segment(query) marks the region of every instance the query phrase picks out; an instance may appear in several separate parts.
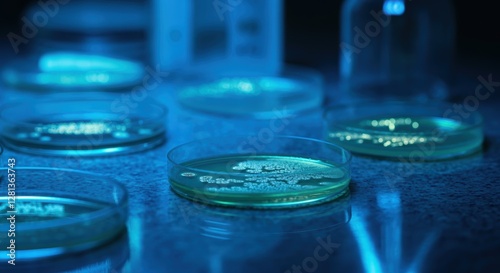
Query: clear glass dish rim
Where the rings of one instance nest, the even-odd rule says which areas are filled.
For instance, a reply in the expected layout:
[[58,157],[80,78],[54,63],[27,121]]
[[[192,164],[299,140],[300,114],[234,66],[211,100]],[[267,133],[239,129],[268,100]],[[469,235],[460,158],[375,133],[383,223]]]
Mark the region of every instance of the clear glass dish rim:
[[[308,141],[326,145],[335,149],[333,152],[338,154],[340,156],[344,155],[347,157],[341,162],[327,162],[333,164],[337,167],[346,169],[350,176],[350,169],[352,158],[351,152],[338,145],[325,141],[317,139],[297,136],[276,135],[273,140],[282,139],[304,141]],[[184,166],[179,162],[172,159],[172,153],[189,145],[196,144],[201,144],[204,142],[221,141],[221,137],[210,137],[202,139],[191,141],[177,146],[171,149],[167,154],[167,159],[168,163],[187,171],[198,172],[209,174],[224,176],[229,174],[228,172],[212,171],[196,168]],[[242,177],[264,177],[271,176],[274,174],[253,174],[235,173],[231,173],[231,176]],[[243,139],[251,135],[234,135],[232,136],[226,136],[223,138],[233,138]],[[225,156],[237,156],[237,153],[226,153]],[[272,153],[261,153],[261,155],[272,155]],[[318,159],[310,158],[306,156],[302,157],[314,160],[320,160]],[[258,152],[255,156],[259,156]]]
[[[90,213],[85,213],[85,215],[92,219],[102,215],[104,215],[120,209],[120,208],[128,206],[129,194],[125,185],[110,177],[103,175],[86,171],[63,168],[30,167],[16,167],[15,170],[34,171],[60,171],[68,173],[77,174],[83,177],[91,176],[96,178],[100,178],[108,183],[121,189],[123,195],[119,198],[118,202],[111,205],[107,205],[106,207]],[[69,226],[78,223],[82,221],[81,217],[77,216],[76,218],[69,218],[65,217],[46,221],[35,222],[37,223],[36,227],[29,226],[27,227],[23,227],[22,230],[42,230],[50,228]],[[0,228],[8,227],[9,223],[0,223]],[[0,171],[6,171],[9,169],[1,166]]]
[[[379,107],[380,110],[387,109],[383,106],[398,106],[417,107],[419,106],[428,108],[432,108],[435,110],[442,110],[451,109],[452,104],[447,102],[430,102],[406,100],[392,100],[390,101],[381,102],[371,101],[367,101],[349,104],[346,103],[327,107],[323,112],[323,122],[326,122],[327,126],[343,130],[348,129],[351,131],[362,133],[373,133],[378,135],[399,136],[407,135],[408,133],[388,132],[366,129],[362,129],[354,127],[342,126],[335,124],[328,118],[330,114],[336,112],[341,114],[343,112],[348,108],[354,108],[361,111],[369,107]],[[462,122],[464,126],[458,130],[454,130],[451,134],[459,134],[465,131],[483,126],[484,119],[480,113],[476,111],[470,113],[473,117],[474,123]],[[433,135],[432,132],[425,133],[421,134],[422,136]],[[437,117],[434,115],[428,115],[428,117]],[[346,119],[338,119],[343,121]]]
[[[27,122],[4,117],[5,116],[5,112],[14,108],[22,106],[28,106],[34,103],[38,105],[42,105],[45,103],[56,103],[73,102],[84,103],[88,105],[92,105],[91,102],[109,102],[110,106],[115,100],[111,97],[91,98],[79,97],[84,94],[79,92],[72,98],[61,98],[57,96],[62,94],[69,95],[68,93],[55,93],[34,102],[34,100],[27,102],[23,99],[18,99],[4,103],[0,105],[0,125],[8,125],[31,126],[38,125],[35,123]],[[149,105],[156,107],[159,111],[158,115],[154,116],[148,116],[142,120],[141,124],[151,125],[152,124],[163,124],[168,114],[168,108],[154,99]],[[104,96],[111,94],[95,93]],[[132,124],[138,124],[136,121]],[[119,93],[113,94],[113,96],[118,94]],[[108,113],[113,113],[110,110]],[[132,116],[129,112],[130,117]]]

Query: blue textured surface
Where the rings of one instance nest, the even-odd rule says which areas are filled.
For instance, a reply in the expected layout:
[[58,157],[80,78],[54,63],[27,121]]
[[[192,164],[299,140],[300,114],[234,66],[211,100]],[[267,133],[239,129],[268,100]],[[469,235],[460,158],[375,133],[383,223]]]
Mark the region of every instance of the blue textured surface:
[[[500,247],[500,153],[499,94],[492,93],[490,98],[481,102],[478,109],[485,118],[486,145],[483,153],[457,160],[413,164],[359,157],[353,158],[351,196],[339,201],[298,211],[252,211],[224,209],[208,207],[182,199],[171,192],[166,175],[167,151],[177,144],[205,136],[244,133],[258,134],[270,122],[219,118],[187,113],[177,108],[168,94],[170,88],[163,86],[150,94],[169,106],[169,139],[167,144],[144,153],[104,158],[67,159],[32,156],[6,151],[2,158],[2,165],[6,165],[7,158],[15,156],[18,166],[60,167],[85,170],[112,176],[125,184],[130,192],[130,217],[128,225],[129,240],[121,241],[122,245],[91,252],[73,259],[52,261],[43,272],[52,272],[47,268],[63,265],[83,268],[89,263],[87,272],[131,272],[135,273],[176,272],[391,272],[498,272]],[[319,112],[292,119],[280,134],[291,134],[321,138],[321,121]],[[472,95],[475,85],[472,77],[471,83],[463,87],[464,95]],[[12,268],[2,263],[0,272],[11,272]],[[40,262],[31,272],[41,272]],[[349,223],[345,223],[345,213],[351,216]],[[127,244],[130,251],[127,259],[126,251]],[[109,265],[115,269],[104,270]]]

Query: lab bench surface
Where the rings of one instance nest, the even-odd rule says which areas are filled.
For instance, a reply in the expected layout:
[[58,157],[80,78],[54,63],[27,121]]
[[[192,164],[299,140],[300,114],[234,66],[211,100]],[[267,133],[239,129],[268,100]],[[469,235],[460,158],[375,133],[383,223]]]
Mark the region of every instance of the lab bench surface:
[[[186,112],[175,105],[168,87],[163,86],[149,95],[168,105],[168,139],[164,145],[141,153],[102,158],[83,158],[45,157],[22,154],[7,150],[2,156],[2,164],[7,165],[7,158],[15,157],[18,166],[58,167],[90,171],[113,177],[126,185],[130,196],[130,212],[126,234],[112,244],[74,256],[50,260],[44,269],[45,273],[65,267],[65,272],[130,272],[134,273],[181,272],[219,273],[226,272],[411,272],[496,272],[500,265],[500,119],[500,94],[492,92],[490,98],[481,101],[477,109],[484,117],[485,142],[483,152],[459,159],[425,163],[384,160],[355,156],[352,162],[352,180],[349,194],[331,203],[305,208],[286,210],[240,210],[206,206],[183,199],[170,191],[167,174],[167,152],[174,146],[184,142],[213,135],[248,133],[256,134],[269,124],[261,121],[230,119]],[[322,138],[321,111],[289,119],[289,126],[279,133]],[[2,272],[17,272],[5,264],[0,266]],[[37,263],[32,272],[39,272],[42,263]],[[473,85],[463,93],[473,95]],[[465,97],[461,96],[455,103],[463,103]],[[18,264],[30,264],[19,259]],[[23,180],[16,185],[22,187]]]

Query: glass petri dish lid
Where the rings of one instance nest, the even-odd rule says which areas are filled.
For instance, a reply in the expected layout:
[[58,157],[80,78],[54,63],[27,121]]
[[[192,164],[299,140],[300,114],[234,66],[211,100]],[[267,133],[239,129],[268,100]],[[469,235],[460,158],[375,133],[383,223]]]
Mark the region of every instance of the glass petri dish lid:
[[394,101],[389,102],[366,103],[333,106],[327,109],[324,114],[325,136],[326,140],[343,147],[355,154],[387,158],[402,158],[406,160],[419,161],[446,159],[472,154],[481,150],[483,141],[483,118],[476,110],[461,114],[456,111],[452,104],[441,102]]
[[273,117],[275,109],[286,107],[290,113],[296,113],[313,109],[320,107],[323,101],[323,79],[320,73],[310,69],[288,66],[276,75],[206,76],[191,76],[186,79],[187,84],[181,84],[177,96],[179,103],[189,109],[216,115],[245,116],[264,118]]
[[[48,168],[36,168],[20,167],[10,164],[8,168],[0,168],[0,187],[7,195],[0,196],[0,214],[3,219],[10,219],[0,223],[0,228],[9,232],[9,243],[11,248],[1,248],[0,253],[1,260],[7,259],[11,260],[11,254],[19,261],[42,259],[88,250],[112,241],[120,236],[126,228],[126,222],[128,215],[128,196],[126,188],[121,184],[112,179],[92,173],[64,169]],[[10,197],[12,192],[15,194],[15,198]]]
[[56,156],[103,156],[138,152],[158,146],[165,141],[166,121],[166,108],[154,100],[146,99],[140,102],[125,101],[117,94],[91,93],[49,95],[39,100],[13,102],[3,105],[0,110],[0,124],[2,129],[0,135],[6,147],[16,151],[32,154]]
[[248,136],[236,136],[221,138],[211,138],[192,142],[173,148],[168,154],[168,173],[171,190],[183,197],[206,204],[246,208],[284,208],[297,207],[321,203],[333,200],[347,192],[351,177],[350,169],[351,157],[349,152],[344,149],[333,144],[318,140],[298,137],[282,136],[275,136],[265,143],[252,143],[253,138]]

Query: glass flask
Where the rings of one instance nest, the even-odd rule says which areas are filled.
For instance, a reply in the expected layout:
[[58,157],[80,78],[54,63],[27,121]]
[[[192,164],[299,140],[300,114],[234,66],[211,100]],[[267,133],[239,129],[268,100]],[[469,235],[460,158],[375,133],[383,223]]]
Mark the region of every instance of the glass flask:
[[340,67],[340,83],[341,89],[344,93],[342,97],[350,101],[363,100],[398,99],[445,99],[448,94],[448,88],[452,75],[452,63],[454,54],[455,26],[454,9],[450,0],[435,1],[431,0],[345,0],[341,12]]

